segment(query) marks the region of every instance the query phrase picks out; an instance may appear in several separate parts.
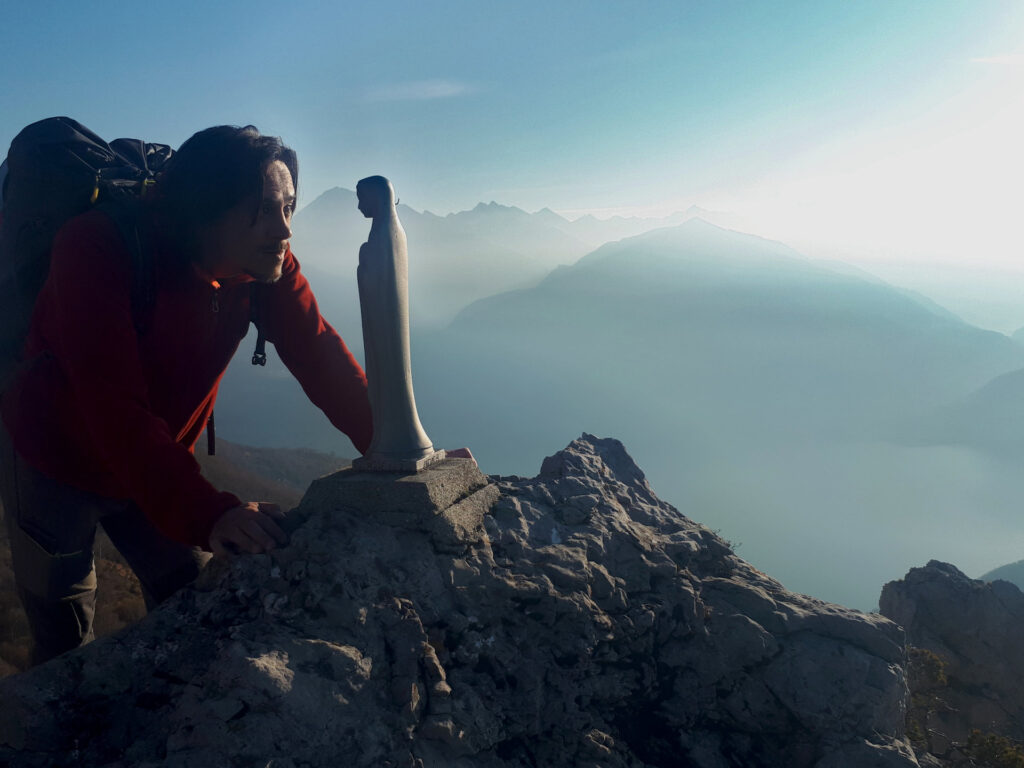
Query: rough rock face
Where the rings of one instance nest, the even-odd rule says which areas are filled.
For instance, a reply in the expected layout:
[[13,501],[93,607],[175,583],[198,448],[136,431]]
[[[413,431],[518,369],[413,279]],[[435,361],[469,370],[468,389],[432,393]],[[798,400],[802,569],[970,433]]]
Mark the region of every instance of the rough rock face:
[[929,708],[923,728],[931,752],[952,757],[953,745],[967,743],[972,729],[1008,737],[1018,742],[1024,741],[1024,628],[1024,593],[1009,581],[988,582],[970,579],[952,565],[932,560],[926,567],[911,569],[904,579],[886,584],[880,599],[881,612],[906,628],[909,645],[929,651],[941,660],[944,674],[941,689],[934,691],[934,705]]
[[342,472],[314,482],[293,519],[303,521],[282,550],[213,564],[201,581],[128,630],[0,683],[0,765],[175,766],[403,766],[485,768],[504,766],[630,766],[880,768],[918,765],[902,734],[906,700],[903,631],[887,620],[787,592],[733,554],[721,539],[658,499],[620,443],[586,435],[544,462],[538,478],[485,478],[469,460],[453,460],[419,476],[382,486],[381,478]]

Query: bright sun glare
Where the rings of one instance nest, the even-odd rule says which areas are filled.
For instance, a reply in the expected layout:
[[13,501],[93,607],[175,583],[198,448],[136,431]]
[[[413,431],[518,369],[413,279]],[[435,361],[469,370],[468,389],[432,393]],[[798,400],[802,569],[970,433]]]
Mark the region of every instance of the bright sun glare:
[[1022,234],[1018,224],[1021,201],[1020,183],[1024,168],[1024,54],[973,59],[969,66],[985,69],[973,88],[956,95],[910,121],[813,150],[795,164],[781,181],[777,178],[739,193],[730,203],[746,216],[753,230],[823,254],[855,253],[868,258],[942,261],[1010,266],[1021,261]]

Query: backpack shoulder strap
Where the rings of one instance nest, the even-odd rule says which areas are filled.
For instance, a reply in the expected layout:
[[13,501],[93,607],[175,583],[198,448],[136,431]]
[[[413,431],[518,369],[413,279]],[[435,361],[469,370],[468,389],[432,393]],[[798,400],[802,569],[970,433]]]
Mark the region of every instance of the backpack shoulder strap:
[[265,366],[268,358],[265,351],[266,339],[261,317],[262,287],[260,283],[252,283],[250,290],[250,322],[257,328],[257,337],[255,350],[251,361],[254,366]]
[[109,200],[96,207],[101,210],[113,220],[131,257],[132,272],[131,293],[132,316],[137,333],[141,335],[149,331],[152,324],[152,311],[155,304],[156,280],[152,238],[149,229],[143,222],[142,202],[131,197],[115,200]]

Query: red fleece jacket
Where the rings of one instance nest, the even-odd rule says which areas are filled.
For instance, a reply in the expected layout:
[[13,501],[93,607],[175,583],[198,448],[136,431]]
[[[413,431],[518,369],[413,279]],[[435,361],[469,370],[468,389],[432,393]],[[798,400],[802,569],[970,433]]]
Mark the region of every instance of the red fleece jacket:
[[[241,503],[235,495],[218,490],[202,477],[192,450],[212,411],[220,379],[250,324],[250,278],[243,277],[214,282],[192,265],[174,264],[174,252],[166,245],[156,247],[156,298],[148,330],[138,335],[131,307],[132,259],[113,221],[101,212],[89,212],[66,223],[55,238],[49,275],[37,301],[24,353],[32,362],[2,396],[2,416],[16,448],[29,463],[49,476],[103,496],[133,499],[165,535],[182,542],[207,548],[211,527],[223,512]],[[364,453],[373,435],[365,374],[336,332],[320,316],[317,303],[290,250],[286,256],[280,281],[260,287],[261,328],[314,404]]]

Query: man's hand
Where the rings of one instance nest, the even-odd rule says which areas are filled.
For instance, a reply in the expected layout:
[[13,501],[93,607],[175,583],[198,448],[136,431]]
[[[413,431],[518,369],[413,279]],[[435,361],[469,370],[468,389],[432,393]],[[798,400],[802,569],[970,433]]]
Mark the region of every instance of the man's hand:
[[211,532],[209,541],[211,549],[216,555],[223,556],[244,552],[256,554],[269,551],[279,544],[287,544],[288,536],[273,520],[284,518],[284,514],[278,505],[264,502],[248,502],[228,510],[217,520]]
[[446,458],[465,458],[472,459],[475,463],[475,458],[468,447],[464,447],[458,449],[450,450],[446,450]]

